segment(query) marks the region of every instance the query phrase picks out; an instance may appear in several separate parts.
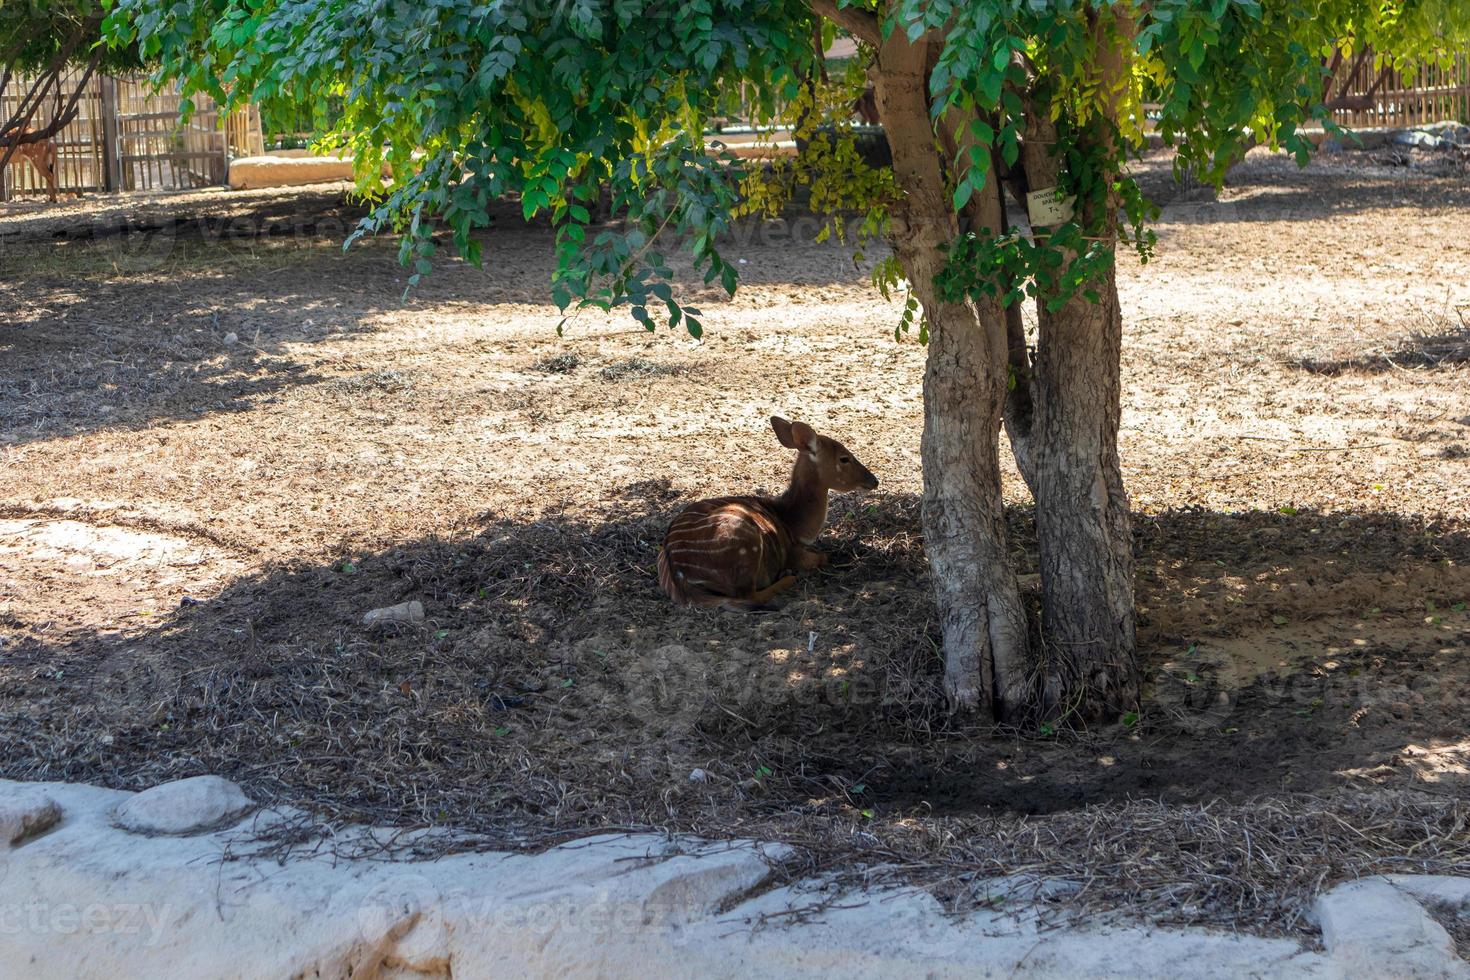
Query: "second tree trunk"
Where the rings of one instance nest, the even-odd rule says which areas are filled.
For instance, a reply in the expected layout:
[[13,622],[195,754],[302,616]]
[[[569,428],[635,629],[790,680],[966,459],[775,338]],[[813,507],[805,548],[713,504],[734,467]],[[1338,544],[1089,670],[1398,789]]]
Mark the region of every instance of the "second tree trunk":
[[1054,313],[1041,306],[1032,392],[1034,398],[1028,443],[1031,485],[1036,500],[1037,528],[1044,599],[1039,674],[1043,714],[1052,719],[1113,717],[1136,706],[1139,694],[1139,671],[1136,657],[1133,564],[1128,503],[1119,461],[1121,319],[1114,273],[1111,269],[1097,285],[1098,303],[1076,295]]

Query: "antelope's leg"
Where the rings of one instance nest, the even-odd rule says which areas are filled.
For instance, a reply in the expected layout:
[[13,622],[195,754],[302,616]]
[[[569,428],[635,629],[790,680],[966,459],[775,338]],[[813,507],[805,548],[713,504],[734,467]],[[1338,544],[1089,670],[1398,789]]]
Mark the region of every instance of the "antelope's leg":
[[793,565],[796,571],[802,572],[811,571],[825,567],[829,561],[828,556],[824,553],[803,545],[798,545],[793,555]]
[[764,589],[753,592],[747,601],[754,605],[760,605],[767,602],[776,595],[789,588],[796,583],[797,579],[795,575],[786,575]]
[[58,199],[54,158],[46,149],[44,144],[35,144],[35,149],[23,155],[31,168],[46,186],[48,200],[54,204]]

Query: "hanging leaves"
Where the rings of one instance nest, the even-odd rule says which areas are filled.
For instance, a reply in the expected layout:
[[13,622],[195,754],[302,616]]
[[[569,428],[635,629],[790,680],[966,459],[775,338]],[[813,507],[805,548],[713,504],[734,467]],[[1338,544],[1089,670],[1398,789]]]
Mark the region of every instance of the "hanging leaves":
[[[156,65],[157,73],[231,106],[254,101],[270,121],[310,119],[319,143],[353,156],[358,189],[376,205],[352,236],[396,232],[412,284],[432,266],[435,230],[446,229],[459,255],[478,263],[491,200],[515,194],[527,219],[545,215],[556,229],[556,266],[550,294],[563,311],[626,305],[646,327],[662,323],[699,335],[702,322],[674,293],[668,248],[683,248],[705,280],[734,292],[739,271],[721,256],[720,243],[739,214],[775,213],[803,186],[814,208],[832,219],[822,234],[844,234],[843,215],[860,215],[860,237],[883,233],[896,191],[892,175],[862,162],[850,134],[850,101],[870,49],[835,78],[815,86],[814,60],[836,32],[802,0],[569,0],[483,4],[467,0],[116,0],[105,26],[111,40]],[[1321,104],[1324,58],[1337,46],[1367,46],[1396,61],[1443,58],[1470,35],[1470,0],[1372,4],[1346,0],[839,0],[892,32],[936,45],[927,87],[937,136],[957,126],[964,134],[949,159],[949,204],[964,212],[999,175],[1020,165],[1027,126],[1041,118],[1056,129],[1060,192],[1077,200],[1076,219],[1023,238],[1015,229],[968,230],[949,250],[943,288],[953,296],[995,291],[1013,301],[1039,287],[1050,298],[1081,289],[1110,263],[1117,233],[1147,258],[1153,212],[1127,174],[1127,162],[1142,144],[1145,105],[1156,105],[1156,132],[1178,150],[1177,168],[1216,182],[1250,141],[1284,148],[1304,160],[1311,148],[1297,130],[1310,122],[1331,125]],[[710,121],[737,108],[755,123],[787,122],[803,132],[804,160],[757,173],[703,138]],[[598,226],[593,205],[606,193],[621,224]]]

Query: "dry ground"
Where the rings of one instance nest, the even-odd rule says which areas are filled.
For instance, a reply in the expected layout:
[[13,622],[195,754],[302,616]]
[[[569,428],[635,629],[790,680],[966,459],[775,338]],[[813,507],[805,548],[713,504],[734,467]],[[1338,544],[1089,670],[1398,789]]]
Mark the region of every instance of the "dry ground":
[[[138,786],[210,770],[236,778],[262,799],[306,804],[328,819],[471,829],[525,845],[607,824],[787,838],[832,867],[904,863],[962,906],[973,875],[1023,871],[1088,879],[1092,896],[1175,920],[1302,928],[1300,901],[1317,882],[1372,869],[1470,871],[1470,612],[1470,189],[1463,175],[1390,167],[1355,152],[1299,170],[1255,151],[1219,201],[1168,206],[1154,262],[1121,261],[1126,330],[1123,457],[1135,512],[1140,634],[1152,684],[1140,718],[1100,731],[1001,730],[944,713],[916,508],[922,348],[891,336],[899,310],[878,300],[842,248],[811,244],[809,220],[749,227],[731,246],[746,282],[735,300],[703,295],[707,339],[645,333],[620,317],[581,316],[560,340],[546,295],[550,234],[511,215],[487,238],[485,271],[448,261],[408,297],[391,242],[338,249],[360,210],[335,189],[85,200],[55,208],[15,204],[0,221],[0,775]],[[708,494],[779,488],[789,462],[764,421],[775,411],[840,437],[883,481],[882,491],[837,502],[825,540],[834,566],[795,589],[779,613],[751,617],[675,610],[656,591],[653,564],[664,524],[681,503]],[[358,625],[364,610],[413,598],[424,601],[428,622],[379,633]],[[1008,481],[1017,568],[1034,570],[1029,500],[1013,471]],[[1151,160],[1146,182],[1167,197],[1166,160]]]

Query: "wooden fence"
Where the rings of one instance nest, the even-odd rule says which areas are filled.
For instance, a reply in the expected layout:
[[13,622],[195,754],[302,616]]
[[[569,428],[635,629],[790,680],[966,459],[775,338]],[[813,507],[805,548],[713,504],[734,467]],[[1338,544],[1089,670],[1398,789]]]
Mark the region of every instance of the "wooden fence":
[[[77,115],[54,139],[57,149],[57,182],[63,190],[76,189],[94,190],[102,187],[106,162],[100,151],[102,145],[101,78],[93,76],[77,103]],[[8,199],[17,193],[43,193],[45,185],[38,174],[17,159],[12,159],[0,183],[0,199]],[[0,94],[0,127],[13,117],[22,99],[31,86],[32,78],[14,79]],[[34,128],[47,124],[54,118],[57,105],[47,102],[39,108],[30,125]],[[82,71],[74,70],[62,75],[62,96],[69,96],[81,82]]]
[[[176,91],[153,92],[144,78],[92,76],[77,103],[77,116],[56,135],[58,183],[61,192],[114,191],[174,191],[225,184],[230,156],[262,153],[259,116],[253,109],[236,112],[222,125],[215,102],[205,96],[195,97],[195,110],[186,124],[179,121],[181,98]],[[0,200],[46,192],[44,183],[28,165],[15,158],[0,177]],[[0,94],[0,119],[9,119],[29,86],[29,79],[17,79]],[[38,112],[32,127],[49,124],[56,106],[47,102]],[[80,70],[63,78],[63,91],[69,95],[81,81]]]
[[[225,184],[230,157],[264,153],[259,113],[253,106],[239,111],[222,122],[214,101],[198,95],[195,110],[187,124],[179,122],[180,97],[176,91],[151,92],[144,78],[92,76],[78,101],[76,117],[56,135],[58,182],[61,192],[108,191],[174,191]],[[1336,55],[1327,66],[1332,74],[1324,92],[1338,124],[1354,128],[1379,127],[1404,128],[1444,120],[1470,122],[1470,51],[1461,52],[1445,65],[1422,66],[1407,74],[1376,68],[1371,51],[1349,56]],[[25,162],[15,158],[0,176],[0,199],[44,193],[44,182]],[[14,79],[0,94],[0,120],[9,119],[29,86],[29,79]],[[69,95],[81,81],[80,70],[66,75],[62,89]],[[54,104],[42,106],[32,125],[44,125],[51,120]]]
[[1334,106],[1333,117],[1338,124],[1354,128],[1378,127],[1406,128],[1447,120],[1470,123],[1470,51],[1461,51],[1444,66],[1421,66],[1407,74],[1376,68],[1371,50],[1347,57],[1338,55],[1327,64],[1332,74],[1328,87],[1328,102]]

